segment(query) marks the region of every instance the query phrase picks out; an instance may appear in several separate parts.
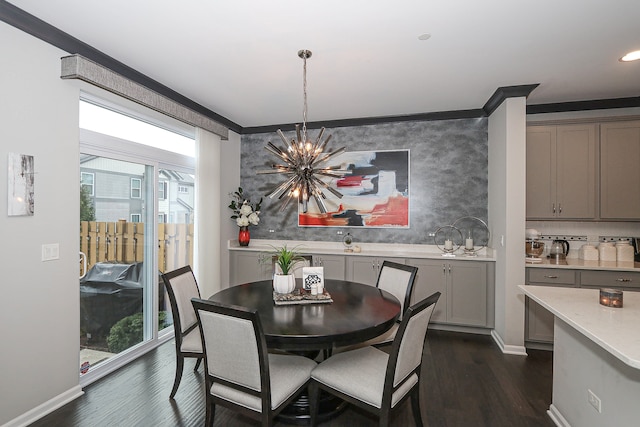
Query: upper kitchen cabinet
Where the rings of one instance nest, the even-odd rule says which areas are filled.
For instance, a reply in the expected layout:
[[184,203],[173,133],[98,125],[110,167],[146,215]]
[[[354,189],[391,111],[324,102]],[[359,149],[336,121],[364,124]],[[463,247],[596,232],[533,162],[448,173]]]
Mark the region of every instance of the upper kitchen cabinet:
[[601,123],[600,128],[600,184],[601,188],[600,209],[600,219],[625,220],[640,220],[640,121],[621,122]]
[[532,126],[527,127],[526,160],[526,177],[527,183],[526,206],[527,219],[550,219],[563,220],[596,219],[597,182],[596,141],[597,124],[582,124],[580,125]]

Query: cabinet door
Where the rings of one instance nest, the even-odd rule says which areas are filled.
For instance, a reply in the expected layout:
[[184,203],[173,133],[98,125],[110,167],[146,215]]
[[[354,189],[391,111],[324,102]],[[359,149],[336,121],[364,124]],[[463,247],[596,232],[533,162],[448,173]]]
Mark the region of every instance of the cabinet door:
[[377,267],[378,259],[374,257],[349,256],[347,264],[347,280],[371,285],[375,286],[377,282]]
[[272,268],[271,264],[261,262],[261,253],[255,252],[231,251],[230,258],[231,267],[230,270],[230,285],[236,285],[259,280],[265,280],[272,277]]
[[411,302],[413,304],[429,296],[435,292],[442,292],[437,304],[432,315],[431,321],[437,323],[446,323],[447,317],[447,296],[445,280],[446,278],[446,263],[441,261],[424,259],[408,259],[407,264],[418,267],[418,271],[416,277]]
[[555,126],[536,126],[527,128],[526,143],[526,217],[544,219],[556,217],[554,210],[556,197],[555,178],[556,130]]
[[487,275],[486,264],[481,262],[447,262],[447,307],[448,321],[459,324],[477,326],[487,326]]
[[554,315],[549,311],[536,302],[527,297],[526,298],[526,322],[525,320],[526,328],[525,341],[533,341],[547,343],[553,343],[554,335]]
[[314,255],[314,265],[324,267],[324,277],[327,279],[332,279],[345,280],[345,256],[327,255]]
[[601,170],[600,183],[601,187],[600,208],[600,217],[604,219],[617,219],[640,220],[640,121],[605,123],[600,126],[601,150],[600,164]]
[[594,219],[596,215],[596,125],[567,125],[557,127],[556,156],[556,217],[562,219]]
[[[356,256],[347,256],[347,280],[363,283],[376,286],[380,270],[385,259],[384,258]],[[406,261],[402,258],[388,258],[388,260],[397,263],[404,264]]]

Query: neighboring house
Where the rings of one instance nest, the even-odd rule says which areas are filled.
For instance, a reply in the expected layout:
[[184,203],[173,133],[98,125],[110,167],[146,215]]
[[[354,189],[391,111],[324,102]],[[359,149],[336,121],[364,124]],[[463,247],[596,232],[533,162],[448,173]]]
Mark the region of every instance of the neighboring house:
[[[143,222],[143,207],[145,203],[145,190],[144,166],[90,155],[82,155],[80,161],[80,185],[87,190],[95,208],[96,217],[97,221],[113,222],[124,219],[129,222]],[[192,175],[164,169],[159,169],[159,185],[157,193],[159,209],[158,223],[193,223],[194,195],[194,179]]]

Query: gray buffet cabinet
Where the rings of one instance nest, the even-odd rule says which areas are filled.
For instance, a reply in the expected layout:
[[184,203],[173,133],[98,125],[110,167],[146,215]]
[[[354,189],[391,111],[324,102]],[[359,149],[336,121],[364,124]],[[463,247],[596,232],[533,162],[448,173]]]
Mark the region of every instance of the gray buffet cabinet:
[[[495,308],[495,260],[486,257],[470,258],[461,257],[447,258],[435,254],[425,257],[374,256],[354,253],[334,254],[315,253],[311,251],[303,254],[310,257],[312,266],[324,266],[325,278],[349,280],[375,286],[382,263],[386,260],[418,267],[412,302],[422,299],[437,291],[442,292],[430,323],[434,328],[465,332],[488,334],[494,328]],[[242,248],[230,249],[230,284],[235,285],[260,280],[266,280],[272,277],[272,265],[264,262],[264,252]]]
[[[526,269],[526,284],[540,286],[569,287],[597,289],[602,288],[614,288],[626,291],[640,291],[640,271],[617,270],[613,269],[606,270],[586,269],[573,269],[569,267],[528,267]],[[526,296],[525,303],[525,343],[528,348],[551,349],[553,345],[554,331],[554,314]]]

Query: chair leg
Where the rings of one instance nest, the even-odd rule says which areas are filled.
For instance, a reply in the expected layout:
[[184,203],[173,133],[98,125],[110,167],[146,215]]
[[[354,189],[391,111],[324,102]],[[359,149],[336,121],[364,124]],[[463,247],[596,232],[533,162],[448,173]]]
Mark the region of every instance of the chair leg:
[[318,384],[312,379],[308,387],[309,398],[310,412],[310,421],[309,426],[313,427],[317,426],[318,411],[319,401],[319,393]]
[[205,426],[209,427],[213,427],[214,423],[215,413],[215,405],[214,403],[210,401],[209,397],[207,394],[206,405],[206,413]]
[[203,358],[199,357],[201,358],[197,358],[196,365],[195,363],[194,371],[197,371],[201,363]]
[[421,416],[419,392],[419,384],[416,384],[413,391],[411,393],[411,405],[415,423],[417,427],[422,427],[423,425]]
[[184,361],[184,357],[179,353],[177,354],[176,355],[176,370],[174,382],[172,392],[171,390],[170,398],[173,399],[176,393],[180,383],[183,369]]

